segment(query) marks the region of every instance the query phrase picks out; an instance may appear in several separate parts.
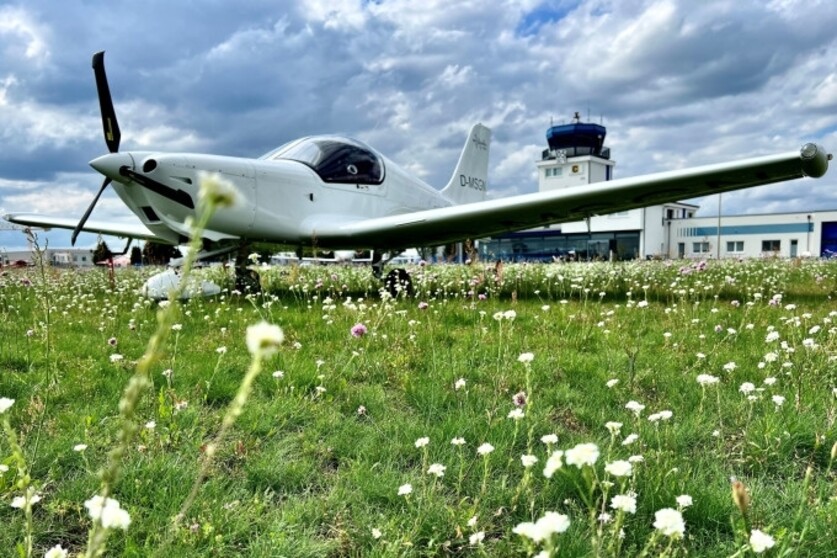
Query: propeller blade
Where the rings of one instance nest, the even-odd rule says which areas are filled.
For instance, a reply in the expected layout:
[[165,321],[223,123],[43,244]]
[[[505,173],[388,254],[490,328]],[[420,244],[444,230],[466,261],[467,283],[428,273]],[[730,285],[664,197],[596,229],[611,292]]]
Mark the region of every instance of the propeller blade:
[[111,153],[118,152],[121,135],[112,100],[108,84],[104,66],[104,51],[96,53],[93,57],[92,62],[96,83],[105,139],[108,148]]
[[105,178],[98,192],[81,219],[73,231],[71,238],[71,245],[74,246],[78,235],[86,222],[99,199],[105,189],[111,182],[111,178]]

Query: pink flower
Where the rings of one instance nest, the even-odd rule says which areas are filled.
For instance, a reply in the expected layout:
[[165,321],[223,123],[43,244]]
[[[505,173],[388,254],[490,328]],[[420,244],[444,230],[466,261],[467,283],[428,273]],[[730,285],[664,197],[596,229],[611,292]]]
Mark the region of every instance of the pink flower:
[[363,336],[368,332],[367,328],[364,324],[360,323],[356,323],[351,329],[351,335],[358,338]]

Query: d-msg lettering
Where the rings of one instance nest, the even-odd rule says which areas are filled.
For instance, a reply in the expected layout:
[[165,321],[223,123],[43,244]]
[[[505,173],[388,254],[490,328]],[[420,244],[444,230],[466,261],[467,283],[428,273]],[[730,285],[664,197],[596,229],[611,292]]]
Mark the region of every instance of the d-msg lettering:
[[460,177],[460,185],[463,187],[468,187],[480,191],[485,191],[486,188],[484,180],[479,178],[468,176],[461,174]]

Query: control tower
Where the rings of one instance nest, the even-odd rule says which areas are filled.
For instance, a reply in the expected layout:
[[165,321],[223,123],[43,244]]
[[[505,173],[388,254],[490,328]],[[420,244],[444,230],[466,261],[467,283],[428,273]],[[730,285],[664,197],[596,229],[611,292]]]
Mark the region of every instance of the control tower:
[[602,125],[581,122],[580,115],[576,111],[572,123],[553,126],[547,130],[546,137],[549,147],[542,152],[542,159],[537,162],[539,191],[546,191],[594,183],[611,179],[615,161],[610,159],[610,149],[604,145],[607,129]]

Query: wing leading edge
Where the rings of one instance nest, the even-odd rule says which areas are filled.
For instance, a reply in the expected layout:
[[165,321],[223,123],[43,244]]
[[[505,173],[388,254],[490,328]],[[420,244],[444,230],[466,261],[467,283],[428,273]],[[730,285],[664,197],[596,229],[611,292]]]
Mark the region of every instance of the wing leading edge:
[[[141,224],[134,225],[130,224],[106,222],[87,221],[82,230],[86,232],[92,232],[121,237],[168,242],[157,235]],[[3,216],[7,221],[24,226],[47,229],[54,228],[74,230],[78,223],[78,219],[55,217],[32,213],[34,214],[11,214]]]
[[359,221],[342,221],[331,219],[311,223],[311,234],[323,245],[338,247],[402,248],[412,246],[441,244],[471,238],[479,238],[516,230],[583,219],[592,216],[734,190],[806,177],[819,177],[825,174],[831,156],[820,146],[806,144],[800,151],[610,181],[552,191],[535,193],[456,206]]

